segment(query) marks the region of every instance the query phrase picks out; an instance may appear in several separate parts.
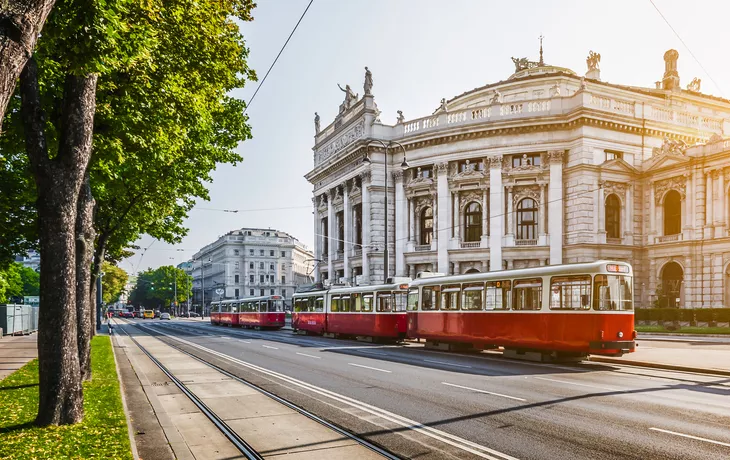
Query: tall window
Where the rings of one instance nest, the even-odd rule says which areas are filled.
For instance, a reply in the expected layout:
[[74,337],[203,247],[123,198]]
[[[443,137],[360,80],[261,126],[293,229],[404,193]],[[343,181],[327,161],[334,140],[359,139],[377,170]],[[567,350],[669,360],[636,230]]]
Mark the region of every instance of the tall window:
[[431,244],[433,237],[433,211],[432,207],[426,207],[421,211],[420,220],[420,245],[426,245]]
[[249,275],[249,283],[252,284],[254,283],[254,275]]
[[234,281],[235,283],[239,283],[240,282],[240,278],[238,274],[237,273],[234,277]]
[[465,209],[464,222],[465,230],[464,241],[469,242],[475,242],[480,240],[481,234],[481,227],[482,213],[481,206],[475,202],[470,202]]
[[620,238],[621,218],[621,204],[619,199],[615,194],[611,194],[606,198],[605,207],[605,217],[607,238]]
[[519,240],[525,240],[536,239],[537,229],[537,221],[538,211],[536,201],[530,198],[524,198],[519,203],[517,207],[517,227],[516,238]]
[[254,289],[250,289],[249,293],[250,291],[250,294],[248,295],[253,296],[254,296]]
[[353,207],[354,221],[354,227],[353,225],[354,233],[354,243],[357,245],[356,248],[360,248],[362,245],[362,204],[358,204]]
[[270,250],[270,257],[274,257],[275,250],[274,252],[274,250]]
[[262,270],[264,269],[264,264],[265,263],[261,262],[259,264],[259,269]]
[[338,237],[337,246],[337,251],[344,251],[344,212],[341,211],[336,214],[337,232],[337,239]]
[[251,262],[249,264],[249,269],[253,270],[254,268],[254,264],[255,263]]
[[325,255],[329,253],[329,247],[328,218],[323,218],[321,221],[321,233],[323,241],[323,254]]
[[671,190],[665,194],[663,209],[664,215],[664,235],[673,235],[681,233],[681,198],[679,193],[675,190]]
[[240,292],[238,288],[236,289],[235,290],[235,297],[238,298],[240,294]]

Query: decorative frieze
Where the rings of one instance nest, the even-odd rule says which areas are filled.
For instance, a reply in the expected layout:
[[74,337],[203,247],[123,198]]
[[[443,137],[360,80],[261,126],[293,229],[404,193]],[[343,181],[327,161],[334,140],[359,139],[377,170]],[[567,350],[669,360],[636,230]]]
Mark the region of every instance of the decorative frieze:
[[359,139],[363,137],[365,132],[364,127],[364,119],[345,132],[339,137],[317,151],[317,155],[318,159],[317,164],[325,160],[331,156],[341,151]]
[[489,164],[489,168],[492,169],[502,169],[503,165],[503,157],[501,156],[491,156],[493,157],[488,157]]
[[371,179],[371,171],[369,170],[367,171],[365,171],[360,174],[361,180],[363,184],[368,183],[370,183]]
[[439,162],[441,163],[436,163],[434,166],[434,172],[436,177],[440,177],[439,176],[448,174],[448,166],[449,166],[448,162]]
[[392,175],[393,178],[396,183],[400,183],[403,182],[404,172],[403,170],[397,170],[393,172]]
[[468,191],[459,193],[459,208],[464,209],[467,204],[471,202],[477,202],[481,207],[483,193],[480,191]]
[[675,190],[680,193],[682,199],[686,198],[686,178],[683,176],[678,176],[666,179],[654,183],[655,191],[655,205],[661,205],[664,195],[670,190]]
[[551,163],[558,163],[562,164],[565,152],[564,150],[551,150],[547,152],[548,162]]
[[514,186],[513,189],[513,205],[516,205],[520,201],[525,198],[529,198],[533,199],[538,204],[540,200],[540,185],[534,185]]
[[602,181],[598,184],[604,191],[604,196],[606,197],[611,194],[616,194],[620,198],[622,202],[625,202],[626,192],[628,185],[624,183],[617,182],[611,181]]

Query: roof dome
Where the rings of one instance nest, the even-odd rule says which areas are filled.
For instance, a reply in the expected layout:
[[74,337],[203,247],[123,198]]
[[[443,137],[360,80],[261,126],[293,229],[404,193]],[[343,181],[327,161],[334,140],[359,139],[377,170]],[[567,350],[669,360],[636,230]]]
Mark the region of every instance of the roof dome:
[[508,79],[513,79],[536,75],[542,75],[560,73],[564,73],[572,75],[577,75],[575,72],[567,68],[557,66],[549,65],[543,65],[541,66],[535,66],[527,68],[522,69],[512,74]]

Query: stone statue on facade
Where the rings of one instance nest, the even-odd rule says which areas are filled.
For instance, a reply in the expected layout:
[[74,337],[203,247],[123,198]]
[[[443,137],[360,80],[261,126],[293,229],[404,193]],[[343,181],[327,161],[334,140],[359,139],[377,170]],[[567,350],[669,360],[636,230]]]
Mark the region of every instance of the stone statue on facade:
[[434,113],[436,113],[447,112],[448,110],[447,102],[445,98],[442,98],[440,102],[440,106],[439,107]]
[[373,94],[371,92],[373,85],[372,73],[369,70],[367,66],[365,68],[364,93],[365,95],[369,95]]
[[315,126],[315,133],[318,134],[319,134],[320,130],[320,117],[316,111],[315,114],[314,122]]
[[398,109],[397,114],[398,114],[397,119],[397,124],[401,124],[405,122],[405,118],[402,111]]
[[661,147],[653,149],[653,156],[669,154],[678,155],[684,155],[687,146],[684,141],[671,139],[665,135],[663,144]]
[[687,90],[689,91],[696,92],[700,92],[701,79],[696,77],[687,85]]
[[550,97],[558,97],[562,94],[561,93],[560,87],[557,83],[550,88]]
[[358,99],[358,95],[353,92],[348,84],[344,89],[338,84],[339,89],[345,93],[345,98],[343,102],[340,106],[340,113],[341,113],[348,109],[352,107],[353,103]]
[[511,57],[512,60],[515,66],[515,72],[518,72],[525,69],[529,68],[529,61],[526,57],[520,58]]
[[502,102],[502,97],[501,93],[497,90],[495,90],[494,94],[491,99],[490,102],[490,104],[498,104]]
[[592,70],[600,70],[600,65],[601,55],[598,53],[596,53],[591,50],[589,53],[588,57],[586,59],[587,66],[589,71]]
[[581,77],[579,90],[578,90],[579,92],[587,90],[586,89],[587,85],[585,81],[585,77]]

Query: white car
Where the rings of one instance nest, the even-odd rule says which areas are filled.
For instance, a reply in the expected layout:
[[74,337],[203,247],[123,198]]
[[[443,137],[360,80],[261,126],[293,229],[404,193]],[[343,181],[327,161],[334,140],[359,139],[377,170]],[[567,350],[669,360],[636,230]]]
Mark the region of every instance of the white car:
[[160,320],[171,320],[171,318],[170,314],[165,312],[166,313],[161,313],[160,318]]

